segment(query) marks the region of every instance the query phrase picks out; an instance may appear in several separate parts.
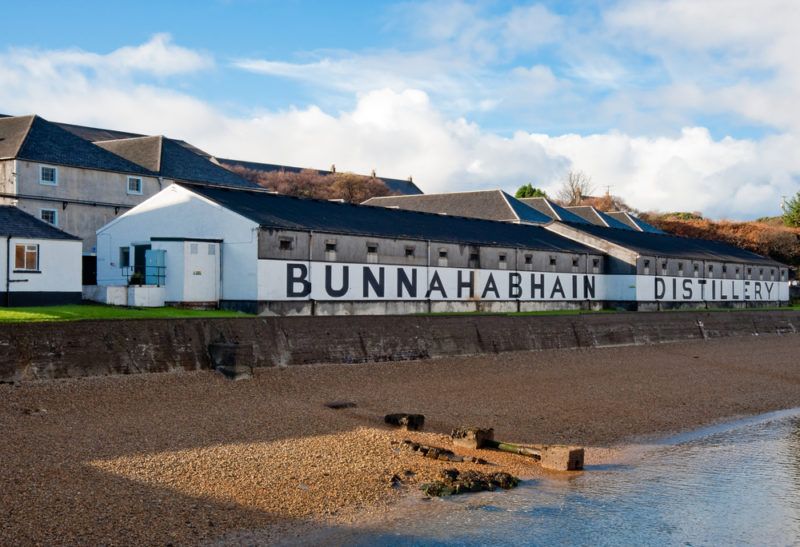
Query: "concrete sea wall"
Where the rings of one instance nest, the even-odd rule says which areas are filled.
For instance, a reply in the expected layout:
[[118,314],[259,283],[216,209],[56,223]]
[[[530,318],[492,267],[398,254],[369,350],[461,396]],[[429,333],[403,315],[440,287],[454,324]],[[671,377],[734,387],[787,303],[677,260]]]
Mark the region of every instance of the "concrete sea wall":
[[691,312],[593,314],[554,316],[399,316],[297,317],[94,321],[15,324],[0,324],[0,381],[9,381],[204,369],[212,367],[207,347],[214,342],[243,343],[252,354],[252,365],[262,367],[322,363],[377,362],[555,348],[586,348],[655,343],[735,336],[800,333],[800,311]]

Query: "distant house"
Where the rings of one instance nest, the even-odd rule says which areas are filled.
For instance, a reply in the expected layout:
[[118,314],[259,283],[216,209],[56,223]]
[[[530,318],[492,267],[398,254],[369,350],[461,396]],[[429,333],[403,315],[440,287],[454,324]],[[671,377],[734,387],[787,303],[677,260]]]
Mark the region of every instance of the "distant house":
[[0,205],[0,236],[4,241],[0,242],[0,306],[58,305],[81,302],[81,240],[13,206]]

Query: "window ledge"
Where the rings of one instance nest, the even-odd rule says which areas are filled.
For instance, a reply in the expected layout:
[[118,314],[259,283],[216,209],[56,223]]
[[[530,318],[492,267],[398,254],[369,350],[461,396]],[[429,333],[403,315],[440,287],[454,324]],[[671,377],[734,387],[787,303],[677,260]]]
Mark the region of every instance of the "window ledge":
[[26,270],[22,269],[22,270],[18,269],[14,269],[13,271],[12,269],[12,273],[31,274],[39,274],[43,272],[40,270]]

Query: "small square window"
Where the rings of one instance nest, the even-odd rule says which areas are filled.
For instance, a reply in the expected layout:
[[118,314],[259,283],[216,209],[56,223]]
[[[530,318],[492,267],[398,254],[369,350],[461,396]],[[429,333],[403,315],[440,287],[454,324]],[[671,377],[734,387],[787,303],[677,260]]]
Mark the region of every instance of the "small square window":
[[119,252],[119,268],[126,268],[130,267],[130,248],[126,246],[127,247],[120,247]]
[[336,252],[336,243],[334,242],[327,242],[325,246],[325,251],[328,252]]
[[415,253],[415,248],[413,247],[406,247],[405,250],[405,256],[406,258],[410,258],[414,257]]
[[575,257],[573,257],[572,262],[572,266],[574,267],[578,267],[579,265],[579,258]]
[[367,244],[367,252],[370,254],[376,254],[378,250],[378,248],[377,244]]
[[596,258],[592,260],[592,264],[594,268],[595,268],[599,267],[599,263],[600,263],[599,259]]
[[35,244],[17,244],[15,247],[15,270],[34,271],[38,271],[38,256],[39,246]]
[[644,260],[644,266],[645,268],[649,268],[650,264],[650,260]]
[[526,254],[525,257],[525,264],[529,265],[532,264],[532,260],[533,256],[529,254]]
[[447,258],[448,254],[446,250],[440,250],[439,253],[439,258]]
[[213,256],[216,255],[216,245],[212,243],[208,244],[208,254],[209,256]]
[[58,214],[57,210],[53,209],[40,209],[40,219],[54,226],[58,226]]
[[723,265],[722,268],[722,273],[727,273],[727,265]]
[[57,167],[40,166],[40,184],[56,186],[58,184],[57,177]]
[[713,265],[709,265],[708,268],[709,273],[713,273],[714,269],[714,266]]
[[288,238],[284,238],[279,240],[279,250],[285,251],[292,250],[293,246],[293,240]]
[[191,243],[190,246],[190,254],[193,255],[197,255],[199,251],[199,247],[197,243]]
[[128,177],[127,182],[127,193],[129,194],[142,195],[142,179],[138,177]]
[[552,266],[556,266],[557,262],[557,260],[555,256],[550,256],[549,259],[549,265]]
[[506,262],[507,258],[507,255],[503,254],[500,254],[499,257],[499,261],[502,262]]

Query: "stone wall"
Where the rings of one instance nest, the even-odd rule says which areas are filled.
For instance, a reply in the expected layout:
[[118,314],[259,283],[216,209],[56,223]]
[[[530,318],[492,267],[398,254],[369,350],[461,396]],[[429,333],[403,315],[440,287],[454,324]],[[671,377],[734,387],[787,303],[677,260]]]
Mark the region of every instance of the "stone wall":
[[391,361],[550,348],[584,348],[656,343],[730,336],[747,336],[767,334],[797,334],[800,330],[800,311],[778,311],[694,312],[592,314],[565,316],[427,316],[281,317],[265,318],[90,321],[53,323],[0,324],[0,381],[9,381],[203,369],[211,367],[208,346],[212,342],[230,342],[252,346],[253,366],[283,366],[313,363],[346,363]]

